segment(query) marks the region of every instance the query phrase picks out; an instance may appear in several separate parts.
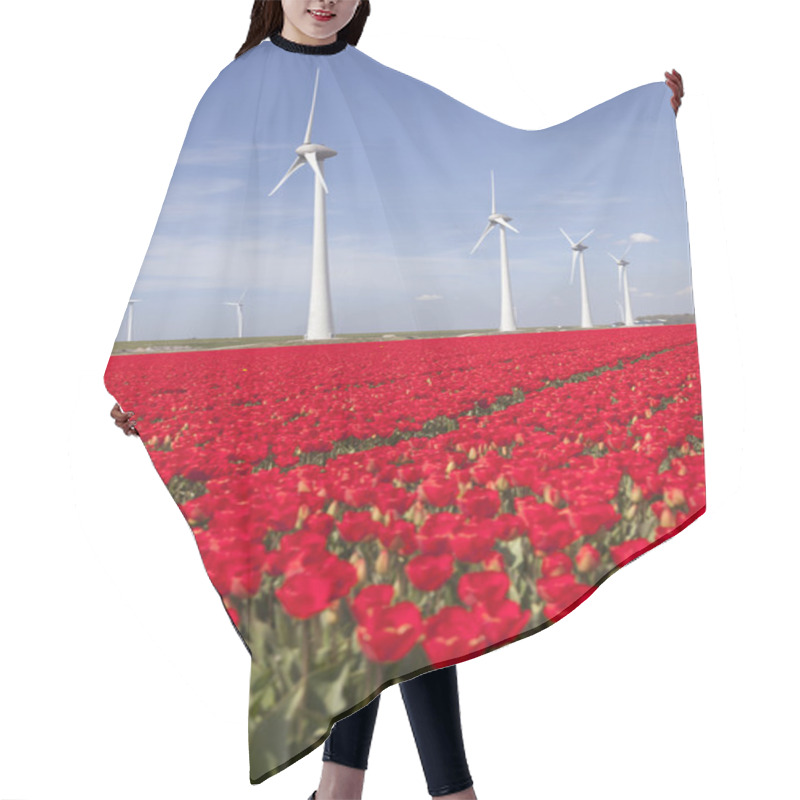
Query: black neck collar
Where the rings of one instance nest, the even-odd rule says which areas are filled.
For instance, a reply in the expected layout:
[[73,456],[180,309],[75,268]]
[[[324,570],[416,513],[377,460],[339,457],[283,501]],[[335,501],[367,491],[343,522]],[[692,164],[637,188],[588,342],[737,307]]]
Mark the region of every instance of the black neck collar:
[[338,53],[347,47],[347,40],[343,38],[337,38],[337,40],[331,43],[320,45],[310,45],[298,43],[283,37],[279,32],[275,32],[269,38],[272,43],[282,49],[292,52],[320,55],[326,55]]

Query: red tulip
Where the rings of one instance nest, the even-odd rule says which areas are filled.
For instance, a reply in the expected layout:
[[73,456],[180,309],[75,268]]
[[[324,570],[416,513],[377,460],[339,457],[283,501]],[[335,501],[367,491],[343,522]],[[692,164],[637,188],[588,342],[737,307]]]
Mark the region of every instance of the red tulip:
[[449,606],[441,609],[438,613],[424,621],[424,639],[422,645],[432,664],[436,666],[444,665],[466,654],[474,652],[478,647],[485,645],[485,638],[479,618],[460,606]]
[[542,560],[542,577],[553,577],[572,573],[573,565],[572,559],[565,553],[561,552],[555,552],[544,556]]
[[360,624],[366,624],[370,614],[378,608],[390,606],[394,593],[394,587],[390,584],[373,584],[362,589],[357,596],[351,603],[351,610],[353,615]]
[[500,499],[498,495],[495,491],[480,489],[472,489],[461,496],[457,502],[462,513],[475,517],[484,518],[493,518],[498,512],[500,508]]
[[423,630],[421,613],[415,604],[410,602],[402,602],[390,607],[378,607],[370,614],[365,623],[357,625],[356,636],[363,653],[370,660],[383,663],[395,662],[406,656],[419,639]]
[[420,497],[435,507],[445,507],[454,505],[458,494],[458,484],[448,478],[438,477],[430,477],[420,484],[418,491]]
[[473,572],[465,574],[458,581],[458,597],[467,606],[471,606],[479,602],[492,609],[500,605],[505,599],[510,586],[510,581],[507,574],[493,571],[486,571],[482,572]]
[[519,635],[526,627],[532,615],[530,609],[523,611],[518,603],[505,599],[491,608],[481,603],[477,603],[474,609],[475,616],[481,620],[481,624],[486,644],[489,645],[509,640]]
[[426,591],[434,591],[440,588],[452,576],[454,560],[452,555],[444,554],[442,555],[421,555],[414,558],[406,565],[405,570],[410,582],[419,589]]
[[371,512],[367,511],[348,511],[343,514],[342,519],[336,523],[337,528],[342,539],[349,542],[359,542],[369,538],[377,536],[378,524],[373,520]]
[[320,612],[328,605],[332,598],[332,583],[330,579],[318,576],[311,573],[298,573],[286,579],[281,587],[275,590],[275,594],[288,614],[297,618],[306,619]]

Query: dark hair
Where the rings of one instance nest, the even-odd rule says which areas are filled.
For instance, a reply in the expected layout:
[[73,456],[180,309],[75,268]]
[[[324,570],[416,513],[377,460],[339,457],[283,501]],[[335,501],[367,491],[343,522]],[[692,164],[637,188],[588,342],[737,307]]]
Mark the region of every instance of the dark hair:
[[[251,13],[251,22],[247,37],[244,43],[236,54],[236,58],[258,45],[266,38],[282,31],[284,22],[283,8],[280,0],[255,0]],[[370,11],[370,0],[361,0],[352,19],[337,33],[337,40],[345,39],[349,45],[355,46],[359,40]]]

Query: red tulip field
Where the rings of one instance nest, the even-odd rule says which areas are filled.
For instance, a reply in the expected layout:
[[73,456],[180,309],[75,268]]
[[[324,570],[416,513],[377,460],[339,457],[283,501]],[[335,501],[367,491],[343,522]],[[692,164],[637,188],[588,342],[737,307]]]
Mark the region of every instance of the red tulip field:
[[[141,437],[158,472],[190,525],[208,574],[255,661],[271,665],[263,685],[263,710],[250,708],[253,726],[274,719],[283,704],[318,702],[320,723],[363,696],[365,675],[399,675],[465,660],[542,629],[576,608],[610,573],[678,532],[705,510],[703,434],[695,325],[674,325],[372,342],[319,344],[114,356],[108,366],[105,385],[124,407],[136,412]],[[309,675],[318,674],[316,702],[309,694]],[[360,682],[362,695],[343,689],[348,680]]]

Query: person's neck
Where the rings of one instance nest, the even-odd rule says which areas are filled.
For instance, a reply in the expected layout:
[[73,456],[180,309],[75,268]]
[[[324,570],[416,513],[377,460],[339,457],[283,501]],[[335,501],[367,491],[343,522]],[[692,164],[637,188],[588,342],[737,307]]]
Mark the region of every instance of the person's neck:
[[315,55],[332,55],[341,52],[347,48],[348,44],[347,40],[343,37],[337,38],[333,41],[326,44],[314,44],[312,45],[300,43],[287,38],[281,33],[275,32],[270,38],[274,45],[285,51],[296,53]]

